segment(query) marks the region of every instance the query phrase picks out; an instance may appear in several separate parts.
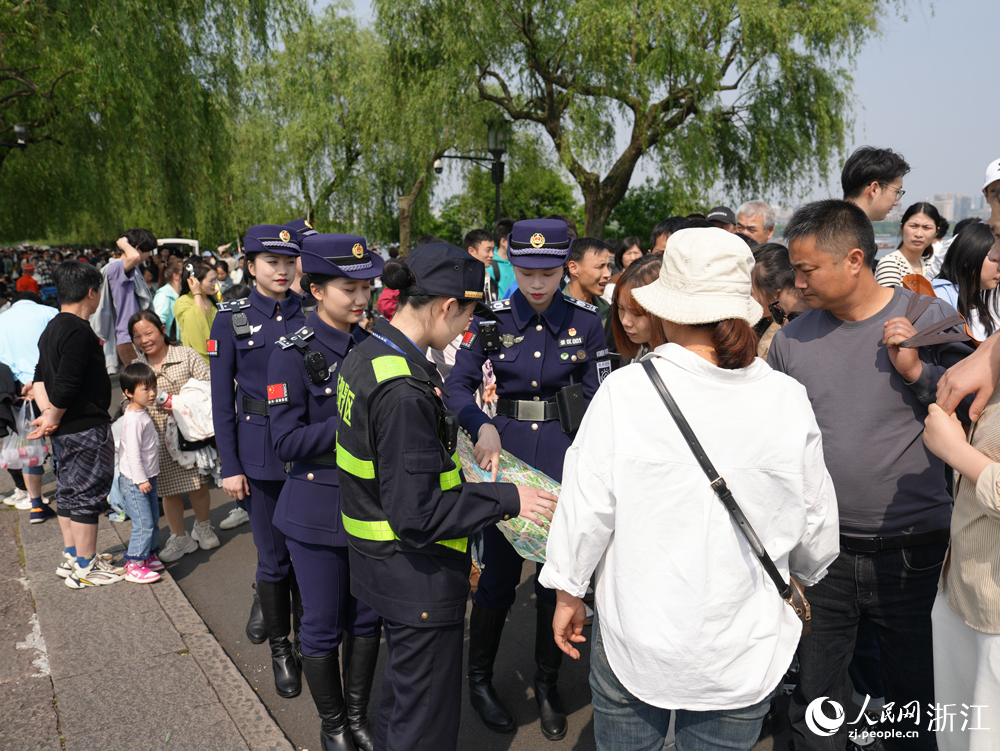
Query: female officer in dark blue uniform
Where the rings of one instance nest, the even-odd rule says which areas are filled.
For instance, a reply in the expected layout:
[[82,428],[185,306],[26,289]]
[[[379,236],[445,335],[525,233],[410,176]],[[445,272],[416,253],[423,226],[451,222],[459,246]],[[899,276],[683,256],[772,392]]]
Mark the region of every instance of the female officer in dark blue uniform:
[[[464,338],[447,382],[450,395],[444,402],[457,413],[461,424],[476,440],[476,458],[482,467],[495,470],[501,447],[560,482],[563,460],[587,405],[611,367],[597,307],[560,294],[559,284],[571,244],[565,223],[557,220],[531,220],[516,222],[508,239],[508,252],[519,286],[511,298],[490,304],[495,322],[477,318]],[[469,673],[470,700],[482,720],[490,728],[503,733],[514,728],[514,720],[492,687],[493,667],[507,613],[514,602],[524,561],[494,525],[484,529],[483,570],[474,600],[470,624]],[[554,642],[552,623],[555,606],[555,592],[538,585],[536,572],[535,696],[539,706],[542,733],[552,741],[563,738],[568,727],[556,686],[562,653]],[[491,420],[476,404],[475,394],[483,378],[483,363],[489,358],[496,377],[497,416]]]
[[437,395],[444,387],[434,365],[424,357],[428,347],[442,349],[468,326],[475,300],[482,300],[485,266],[467,253],[447,243],[431,243],[414,250],[405,261],[388,261],[381,277],[387,288],[400,290],[399,304],[392,322],[378,320],[371,336],[352,350],[341,367],[338,394],[340,418],[336,449],[344,527],[349,539],[352,594],[371,605],[383,618],[388,653],[374,746],[381,751],[449,751],[456,748],[460,715],[463,626],[469,587],[468,537],[503,518],[519,515],[550,517],[555,497],[540,490],[501,483],[463,484],[457,453],[457,423]]
[[[230,497],[245,500],[258,556],[256,584],[264,630],[270,643],[276,692],[285,698],[297,696],[301,691],[300,666],[288,637],[292,612],[301,609],[291,601],[298,598],[284,534],[272,525],[274,509],[286,477],[282,463],[274,453],[268,420],[267,367],[278,338],[294,333],[305,324],[297,295],[288,291],[295,277],[295,264],[300,248],[298,236],[286,226],[258,225],[250,228],[244,242],[248,268],[257,283],[249,297],[220,304],[207,347],[211,365],[214,426],[222,465],[223,489]],[[253,613],[246,632],[255,643],[262,641],[254,633]]]
[[[311,291],[319,306],[297,333],[278,341],[279,347],[271,356],[268,372],[269,390],[277,396],[269,400],[271,433],[277,458],[291,466],[274,514],[273,524],[285,534],[303,604],[300,638],[303,670],[322,722],[322,738],[324,751],[348,751],[356,748],[372,751],[374,738],[367,720],[367,707],[380,644],[381,619],[371,607],[350,595],[348,541],[341,520],[335,446],[338,422],[337,393],[338,371],[348,351],[368,334],[358,326],[371,296],[371,280],[381,274],[384,261],[378,254],[369,252],[362,236],[314,233],[302,239],[303,288]],[[343,684],[338,666],[338,648],[345,630]]]

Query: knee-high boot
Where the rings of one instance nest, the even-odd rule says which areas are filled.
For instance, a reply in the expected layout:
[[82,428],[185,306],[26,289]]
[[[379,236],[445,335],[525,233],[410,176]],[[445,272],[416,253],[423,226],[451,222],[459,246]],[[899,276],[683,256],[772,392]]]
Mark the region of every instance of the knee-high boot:
[[380,635],[368,637],[356,637],[346,634],[343,644],[343,679],[347,708],[348,723],[355,746],[361,751],[374,751],[374,734],[369,722],[367,712],[380,647]]
[[291,600],[291,607],[292,627],[294,632],[293,643],[293,648],[297,656],[301,659],[302,654],[300,634],[303,611],[303,603],[299,587],[295,578],[294,569],[289,574]]
[[267,638],[267,634],[261,610],[260,601],[256,589],[256,584],[253,585],[254,591],[253,602],[249,618],[245,629],[248,639],[254,644],[262,644]]
[[329,654],[320,656],[302,655],[302,670],[305,675],[321,721],[321,737],[323,751],[356,751],[347,722],[347,711],[340,676],[337,650]]
[[567,719],[557,688],[558,673],[563,653],[555,643],[552,625],[555,609],[554,603],[549,603],[538,600],[536,604],[536,630],[535,653],[536,668],[535,683],[535,693],[539,708],[542,733],[549,740],[561,740],[567,733]]
[[288,638],[291,615],[290,582],[287,577],[281,582],[258,582],[258,593],[271,651],[276,693],[285,698],[296,697],[301,691],[301,665]]
[[468,664],[468,681],[471,704],[484,724],[490,729],[499,732],[509,732],[515,725],[513,717],[501,702],[492,684],[493,669],[508,609],[496,610],[486,608],[473,601],[470,623],[469,657]]

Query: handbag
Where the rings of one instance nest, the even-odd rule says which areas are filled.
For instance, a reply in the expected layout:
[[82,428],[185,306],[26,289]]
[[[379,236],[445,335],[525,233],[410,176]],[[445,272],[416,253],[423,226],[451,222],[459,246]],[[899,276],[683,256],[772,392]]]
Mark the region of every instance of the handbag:
[[765,571],[774,583],[780,595],[793,610],[802,623],[802,637],[811,635],[811,608],[805,596],[804,587],[793,577],[786,583],[765,549],[762,543],[740,508],[725,481],[715,469],[695,434],[650,360],[643,360],[642,365],[646,373],[709,480],[712,488],[718,496],[753,550]]

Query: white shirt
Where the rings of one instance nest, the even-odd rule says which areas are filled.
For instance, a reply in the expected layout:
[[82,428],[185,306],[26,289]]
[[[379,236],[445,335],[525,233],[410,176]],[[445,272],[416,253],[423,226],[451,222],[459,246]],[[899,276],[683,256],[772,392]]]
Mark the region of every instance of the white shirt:
[[134,410],[126,407],[122,420],[118,456],[120,473],[138,486],[159,474],[158,439],[154,423],[146,410]]
[[[645,703],[664,708],[702,711],[742,708],[763,700],[774,690],[789,666],[800,637],[801,623],[784,601],[720,501],[639,363],[615,371],[600,387],[565,458],[562,489],[548,539],[547,560],[539,579],[544,586],[582,597],[597,567],[596,607],[609,664],[624,686]],[[665,344],[648,355],[786,581],[790,570],[806,585],[817,582],[839,553],[839,522],[834,487],[825,465],[821,437],[805,388],[759,359],[743,370],[722,370],[675,344]]]

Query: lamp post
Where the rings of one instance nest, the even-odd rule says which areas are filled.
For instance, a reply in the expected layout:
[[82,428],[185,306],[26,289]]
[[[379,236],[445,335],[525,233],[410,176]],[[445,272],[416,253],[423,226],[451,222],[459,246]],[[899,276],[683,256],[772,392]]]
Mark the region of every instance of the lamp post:
[[19,148],[23,150],[26,148],[29,138],[29,131],[27,126],[23,124],[13,124],[13,130],[15,141],[11,142],[0,143],[0,146],[11,148]]
[[[485,169],[490,169],[492,181],[495,186],[495,223],[501,218],[500,203],[500,196],[501,186],[504,180],[505,164],[502,160],[508,146],[510,134],[510,123],[501,115],[487,122],[487,150],[491,155],[492,159],[488,160],[483,157],[464,155],[442,155],[441,159],[458,159],[470,161]],[[440,174],[444,170],[439,159],[433,165],[436,173]]]

